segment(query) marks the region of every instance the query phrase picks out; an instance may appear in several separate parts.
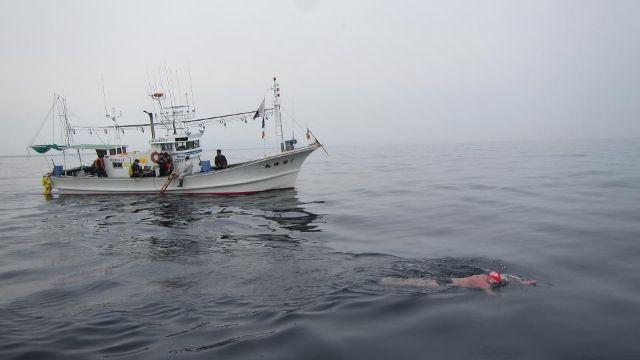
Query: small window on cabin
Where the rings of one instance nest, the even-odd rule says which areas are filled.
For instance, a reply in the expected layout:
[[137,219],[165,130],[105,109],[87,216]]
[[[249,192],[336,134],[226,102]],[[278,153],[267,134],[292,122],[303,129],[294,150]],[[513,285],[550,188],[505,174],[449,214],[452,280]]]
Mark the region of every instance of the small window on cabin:
[[199,140],[195,140],[194,142],[194,146],[195,148],[200,147],[199,142]]
[[279,166],[279,162],[275,162],[274,165],[275,166]]
[[122,153],[126,153],[127,152],[127,148],[125,147],[122,148]]
[[109,149],[109,153],[110,155],[114,155],[116,154],[116,150],[114,149]]
[[266,163],[265,168],[270,168],[271,167],[268,163],[267,165]]
[[186,148],[189,149],[193,149],[194,145],[193,141],[188,141],[186,144]]
[[176,145],[176,150],[178,151],[185,150],[187,149],[186,144],[186,142],[177,142]]
[[171,143],[167,143],[169,144],[161,144],[161,150],[164,151],[172,151],[173,149],[173,144]]
[[288,160],[284,160],[283,163],[283,165],[288,163]]
[[122,152],[122,148],[117,148],[116,150],[117,154],[121,154]]
[[122,168],[123,166],[123,164],[119,162],[112,162],[113,168]]

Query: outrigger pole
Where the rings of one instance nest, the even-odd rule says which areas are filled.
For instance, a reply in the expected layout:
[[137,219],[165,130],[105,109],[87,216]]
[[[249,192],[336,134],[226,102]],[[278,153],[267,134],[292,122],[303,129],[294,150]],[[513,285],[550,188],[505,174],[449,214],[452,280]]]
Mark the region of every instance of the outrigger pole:
[[149,116],[150,122],[150,127],[152,139],[153,141],[155,138],[155,137],[154,118],[154,114],[150,112],[143,110],[143,112],[147,114]]

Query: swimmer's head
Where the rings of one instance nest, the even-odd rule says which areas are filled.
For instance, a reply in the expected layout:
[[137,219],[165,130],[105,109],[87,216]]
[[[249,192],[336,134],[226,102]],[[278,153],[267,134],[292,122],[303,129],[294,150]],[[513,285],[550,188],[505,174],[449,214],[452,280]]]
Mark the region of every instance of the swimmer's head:
[[499,283],[499,281],[500,283],[503,279],[502,275],[499,272],[493,271],[491,272],[490,272],[488,276],[492,279]]
[[494,288],[497,287],[504,286],[508,283],[507,282],[503,275],[498,272],[494,271],[493,271],[489,273],[488,278],[489,276],[489,281]]

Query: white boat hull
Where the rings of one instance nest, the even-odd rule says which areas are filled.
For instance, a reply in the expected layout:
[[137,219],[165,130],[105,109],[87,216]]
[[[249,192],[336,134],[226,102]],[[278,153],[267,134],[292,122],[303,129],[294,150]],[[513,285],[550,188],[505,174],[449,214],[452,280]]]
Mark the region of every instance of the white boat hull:
[[[185,177],[183,187],[178,187],[178,179],[173,180],[167,188],[164,194],[193,194],[234,195],[249,194],[264,191],[279,189],[294,188],[299,171],[306,157],[320,146],[315,144],[262,159],[239,164],[226,169],[195,174]],[[169,178],[166,177],[126,178],[106,177],[51,176],[52,186],[60,195],[71,194],[158,194]]]

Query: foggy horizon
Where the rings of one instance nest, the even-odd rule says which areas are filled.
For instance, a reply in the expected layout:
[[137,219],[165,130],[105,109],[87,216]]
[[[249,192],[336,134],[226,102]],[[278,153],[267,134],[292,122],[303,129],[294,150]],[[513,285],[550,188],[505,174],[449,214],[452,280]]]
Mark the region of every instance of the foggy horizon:
[[[198,118],[255,110],[276,75],[281,85],[283,106],[303,126],[308,126],[327,147],[344,145],[446,143],[638,138],[640,134],[640,70],[640,24],[635,20],[640,4],[632,1],[488,2],[407,1],[396,4],[385,2],[295,1],[226,3],[149,1],[100,3],[76,1],[6,3],[0,26],[0,43],[3,47],[0,96],[3,107],[2,124],[8,137],[1,144],[0,155],[23,155],[52,103],[53,92],[67,97],[72,125],[108,126],[102,89],[104,84],[107,109],[122,110],[121,125],[148,122],[143,110],[150,110],[147,72],[165,66],[180,73],[181,89],[189,88],[189,71]],[[202,142],[205,149],[262,146],[257,122],[208,126]],[[124,135],[135,150],[144,150],[149,133]],[[51,132],[36,139],[36,143],[51,142]],[[296,129],[297,139],[305,135]]]

